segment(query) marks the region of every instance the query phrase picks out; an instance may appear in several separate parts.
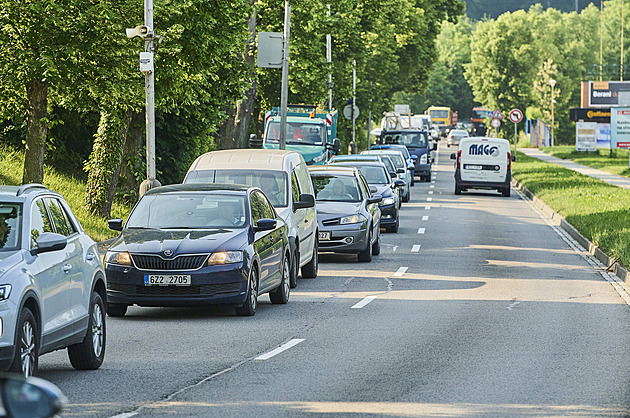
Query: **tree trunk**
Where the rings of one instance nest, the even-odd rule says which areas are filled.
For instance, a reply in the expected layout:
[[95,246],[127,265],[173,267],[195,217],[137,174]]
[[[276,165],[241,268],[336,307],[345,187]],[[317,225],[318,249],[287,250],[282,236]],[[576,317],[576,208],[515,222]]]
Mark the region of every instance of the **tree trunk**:
[[91,154],[86,165],[88,172],[88,182],[86,196],[86,210],[106,218],[110,217],[112,204],[120,171],[123,151],[131,119],[131,111],[109,110],[102,110],[98,129]]
[[132,116],[127,138],[123,150],[122,162],[121,166],[118,189],[123,191],[125,197],[131,202],[137,201],[139,188],[142,181],[146,175],[146,159],[145,150],[146,138],[145,131],[146,125],[144,112],[134,112]]
[[46,121],[47,113],[47,84],[45,79],[32,79],[26,84],[27,100],[27,117],[26,148],[22,183],[42,183],[44,174],[43,171],[47,132],[47,125]]
[[[255,42],[256,22],[257,14],[255,6],[248,21],[248,30],[251,37],[246,44],[243,56],[244,61],[251,67],[249,80],[250,84],[250,88],[245,93],[245,98],[237,101],[236,106],[236,111],[234,121],[234,127],[231,134],[235,148],[248,148],[249,144],[249,139],[250,125],[254,102],[257,91],[257,84],[255,70],[255,61],[254,56]],[[253,6],[253,2],[249,3]]]

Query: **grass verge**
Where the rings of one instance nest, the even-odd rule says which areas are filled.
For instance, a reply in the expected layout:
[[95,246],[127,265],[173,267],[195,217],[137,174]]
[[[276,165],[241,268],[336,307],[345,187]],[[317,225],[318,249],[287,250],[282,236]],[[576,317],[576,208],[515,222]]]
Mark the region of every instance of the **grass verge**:
[[622,149],[618,149],[612,150],[612,159],[610,149],[599,149],[595,152],[579,152],[575,150],[575,146],[555,146],[542,148],[541,150],[548,154],[558,158],[571,160],[577,163],[621,176],[630,177],[629,160],[629,154],[628,150]]
[[[96,241],[100,241],[117,236],[117,232],[109,229],[106,220],[89,213],[84,209],[86,185],[85,181],[59,173],[49,166],[44,167],[44,185],[62,195],[71,207],[85,231]],[[0,146],[0,185],[21,185],[24,157],[24,152],[19,152],[5,146]],[[125,219],[131,210],[132,206],[114,202],[112,209],[112,217]]]
[[517,161],[513,166],[513,177],[562,216],[584,236],[603,250],[608,256],[617,258],[624,266],[630,266],[630,206],[630,190],[623,189],[561,167],[519,153]]

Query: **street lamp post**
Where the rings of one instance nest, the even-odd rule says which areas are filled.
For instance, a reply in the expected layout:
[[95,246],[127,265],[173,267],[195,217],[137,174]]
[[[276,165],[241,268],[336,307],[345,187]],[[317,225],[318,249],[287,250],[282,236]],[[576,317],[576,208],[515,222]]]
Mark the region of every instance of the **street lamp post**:
[[554,88],[556,84],[556,80],[550,78],[549,83],[551,86],[551,145],[553,148],[554,144],[554,105],[555,101],[554,96]]

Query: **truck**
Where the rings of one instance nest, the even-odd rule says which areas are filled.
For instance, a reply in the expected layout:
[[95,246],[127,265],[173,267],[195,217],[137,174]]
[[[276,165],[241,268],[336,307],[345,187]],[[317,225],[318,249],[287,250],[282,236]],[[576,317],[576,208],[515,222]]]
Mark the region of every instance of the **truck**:
[[431,116],[432,124],[439,129],[440,135],[445,136],[452,126],[453,113],[450,107],[432,106],[428,108],[427,113]]
[[[337,110],[318,113],[315,106],[307,105],[288,105],[287,112],[286,150],[296,151],[302,155],[308,165],[324,165],[331,157],[339,152],[340,142],[337,136],[337,122],[338,114]],[[279,107],[275,107],[270,111],[265,111],[265,124],[262,145],[262,149],[279,149],[281,118]]]
[[484,107],[473,107],[472,112],[471,121],[473,125],[472,134],[474,136],[485,136],[486,134],[487,128],[485,124],[486,119],[490,117],[492,113],[490,110]]

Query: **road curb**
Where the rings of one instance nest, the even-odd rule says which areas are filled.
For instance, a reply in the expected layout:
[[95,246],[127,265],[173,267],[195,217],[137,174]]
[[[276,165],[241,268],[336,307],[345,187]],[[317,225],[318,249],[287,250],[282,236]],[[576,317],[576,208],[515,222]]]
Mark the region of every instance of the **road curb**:
[[630,285],[630,273],[627,268],[620,264],[617,259],[606,255],[601,249],[586,238],[574,227],[544,202],[538,198],[519,182],[512,177],[512,185],[523,193],[527,197],[531,200],[533,204],[541,210],[551,221],[555,225],[560,227],[564,230],[584,248],[602,263],[607,266],[607,271],[612,272],[621,280]]

